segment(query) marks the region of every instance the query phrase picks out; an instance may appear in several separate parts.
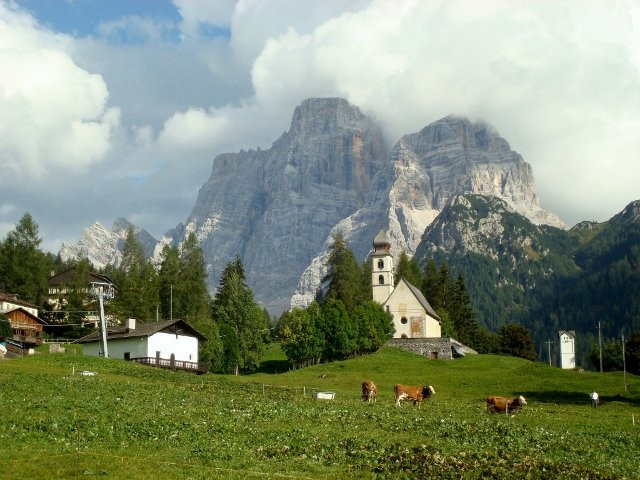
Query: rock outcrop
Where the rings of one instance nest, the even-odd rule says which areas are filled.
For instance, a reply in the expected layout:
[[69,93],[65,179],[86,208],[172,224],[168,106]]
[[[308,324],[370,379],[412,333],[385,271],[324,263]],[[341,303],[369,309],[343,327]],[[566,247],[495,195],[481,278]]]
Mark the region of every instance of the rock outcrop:
[[117,218],[114,223],[111,230],[107,229],[98,222],[85,229],[80,239],[73,245],[63,243],[59,252],[60,258],[64,261],[72,259],[86,258],[97,268],[103,268],[109,264],[118,266],[122,258],[122,253],[129,226],[133,226],[136,239],[142,244],[146,256],[151,256],[158,242],[147,231],[136,226],[123,218]]
[[201,188],[194,208],[186,223],[167,235],[174,242],[181,242],[189,232],[195,232],[202,245],[211,286],[216,287],[224,266],[238,255],[242,258],[248,283],[260,301],[271,309],[281,311],[287,308],[303,271],[321,251],[332,228],[345,218],[364,206],[369,197],[371,181],[386,161],[382,133],[376,124],[342,98],[308,99],[295,109],[289,132],[284,133],[268,150],[254,150],[223,154],[215,158],[210,178]]

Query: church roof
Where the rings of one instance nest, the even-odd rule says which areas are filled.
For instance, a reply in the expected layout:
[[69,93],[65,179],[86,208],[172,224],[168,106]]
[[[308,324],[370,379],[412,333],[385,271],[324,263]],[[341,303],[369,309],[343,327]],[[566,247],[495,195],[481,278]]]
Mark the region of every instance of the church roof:
[[391,247],[391,241],[386,232],[381,229],[374,239],[373,243],[374,251],[373,255],[381,255],[379,254],[389,255]]
[[428,314],[439,321],[441,321],[440,317],[437,314],[433,309],[420,290],[416,287],[407,281],[403,278],[401,278],[400,281],[406,283],[406,284],[412,292],[421,305],[425,310]]

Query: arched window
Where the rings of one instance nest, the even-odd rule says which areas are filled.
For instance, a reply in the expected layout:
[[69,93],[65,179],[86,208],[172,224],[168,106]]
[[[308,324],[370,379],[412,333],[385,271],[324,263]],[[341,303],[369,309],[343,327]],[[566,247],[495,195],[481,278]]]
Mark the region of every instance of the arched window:
[[401,338],[405,339],[408,338],[406,334],[402,334],[401,337]]
[[384,277],[383,275],[379,275],[379,276],[378,280],[380,285],[382,285],[386,282],[384,282]]
[[403,325],[407,323],[407,321],[408,321],[406,317],[402,317],[401,320],[401,324],[403,324]]
[[381,259],[379,259],[377,264],[379,269],[383,269],[384,267],[384,261]]

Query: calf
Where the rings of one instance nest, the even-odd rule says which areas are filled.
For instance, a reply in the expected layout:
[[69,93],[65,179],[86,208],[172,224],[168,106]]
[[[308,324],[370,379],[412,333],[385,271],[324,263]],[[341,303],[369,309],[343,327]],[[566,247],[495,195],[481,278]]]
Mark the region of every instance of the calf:
[[405,400],[413,401],[414,407],[417,403],[419,409],[423,400],[430,398],[431,395],[435,394],[435,391],[432,386],[407,386],[399,384],[394,385],[395,403],[396,407],[400,407],[400,401]]
[[522,406],[526,405],[526,399],[522,396],[511,398],[496,396],[490,396],[486,399],[487,413],[502,413],[514,415]]
[[376,401],[377,393],[377,387],[375,383],[369,380],[365,380],[362,384],[362,399],[369,403],[373,403]]

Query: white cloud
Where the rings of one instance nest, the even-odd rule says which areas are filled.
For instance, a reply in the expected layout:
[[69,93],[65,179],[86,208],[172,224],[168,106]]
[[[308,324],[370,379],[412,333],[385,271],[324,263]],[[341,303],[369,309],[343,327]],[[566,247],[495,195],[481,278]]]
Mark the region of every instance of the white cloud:
[[399,2],[380,0],[361,11],[332,18],[305,35],[292,28],[269,41],[253,65],[252,76],[258,104],[289,105],[309,96],[336,95],[345,97],[382,121],[392,143],[402,134],[412,132],[449,113],[483,118],[495,126],[532,165],[543,203],[572,222],[591,211],[601,219],[621,209],[626,202],[638,197],[637,180],[640,176],[640,166],[634,159],[639,146],[640,87],[637,24],[639,4],[631,2],[569,2],[549,4],[545,2]]
[[[446,114],[458,114],[489,121],[533,167],[541,203],[570,223],[583,219],[603,220],[620,211],[625,204],[638,197],[640,120],[640,6],[632,0],[577,2],[390,0],[367,1],[245,0],[223,2],[173,0],[183,18],[179,26],[139,17],[102,24],[97,36],[82,39],[56,34],[0,0],[0,167],[9,173],[35,175],[55,183],[52,193],[35,182],[32,191],[4,188],[16,210],[3,213],[7,222],[29,210],[40,223],[44,237],[75,240],[83,228],[97,220],[109,225],[118,215],[137,219],[156,236],[186,218],[216,154],[259,146],[266,148],[288,127],[294,107],[307,97],[342,96],[382,122],[390,144]],[[230,29],[230,38],[201,35],[203,25]],[[120,34],[141,39],[136,45],[107,41]],[[165,41],[178,28],[186,35],[182,42]]]
[[109,150],[111,133],[119,125],[119,110],[107,107],[108,92],[106,84],[99,75],[92,74],[78,67],[65,49],[69,42],[67,38],[53,34],[41,28],[28,16],[0,2],[0,72],[0,113],[0,167],[10,174],[0,177],[6,180],[9,176],[26,175],[42,178],[49,172],[61,169],[72,171],[82,171],[92,164],[103,159]]

